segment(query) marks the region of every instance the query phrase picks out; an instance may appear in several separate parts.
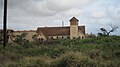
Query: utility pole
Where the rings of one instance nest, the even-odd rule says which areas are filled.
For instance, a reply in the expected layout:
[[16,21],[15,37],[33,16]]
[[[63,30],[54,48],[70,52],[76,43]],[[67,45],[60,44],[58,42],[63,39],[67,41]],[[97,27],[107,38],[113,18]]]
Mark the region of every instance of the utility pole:
[[4,9],[3,22],[3,46],[5,49],[7,42],[7,0],[4,0]]

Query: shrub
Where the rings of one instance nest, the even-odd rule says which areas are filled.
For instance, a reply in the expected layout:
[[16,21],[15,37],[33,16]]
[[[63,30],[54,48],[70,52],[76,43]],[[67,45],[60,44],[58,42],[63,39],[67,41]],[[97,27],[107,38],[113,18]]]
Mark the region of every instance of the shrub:
[[20,35],[16,35],[15,38],[15,42],[24,46],[23,47],[25,46],[25,48],[28,48],[24,45],[28,45],[26,44],[30,41],[25,39],[25,38],[27,34],[28,33],[23,33]]
[[115,56],[118,58],[120,58],[120,50],[118,50],[114,52]]
[[[3,49],[2,45],[0,45],[0,67],[119,67],[120,63],[120,57],[119,59],[120,51],[120,40],[119,42],[120,37],[116,36],[112,36],[108,37],[103,37],[105,38],[100,37],[85,39],[72,39],[74,40],[67,39],[63,39],[53,40],[50,42],[43,44],[45,45],[40,45],[39,43],[33,42],[27,42],[27,44],[15,44],[17,43],[11,44],[7,44],[9,45],[5,48],[7,49]],[[109,41],[109,45],[108,43]]]
[[90,57],[92,59],[94,59],[99,60],[103,58],[101,58],[101,54],[100,50],[96,49],[93,49],[87,52],[89,53],[87,53]]
[[56,62],[54,62],[53,66],[56,67],[93,67],[94,65],[94,64],[88,56],[82,53],[78,52],[67,52],[59,58]]

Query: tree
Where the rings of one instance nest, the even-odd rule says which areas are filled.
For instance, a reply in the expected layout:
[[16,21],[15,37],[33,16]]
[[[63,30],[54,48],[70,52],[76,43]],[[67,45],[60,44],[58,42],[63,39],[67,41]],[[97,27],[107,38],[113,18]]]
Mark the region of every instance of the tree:
[[118,25],[110,25],[111,29],[109,30],[108,30],[105,28],[100,28],[101,32],[102,33],[98,33],[99,36],[109,36],[110,34],[111,33],[117,30],[119,27]]

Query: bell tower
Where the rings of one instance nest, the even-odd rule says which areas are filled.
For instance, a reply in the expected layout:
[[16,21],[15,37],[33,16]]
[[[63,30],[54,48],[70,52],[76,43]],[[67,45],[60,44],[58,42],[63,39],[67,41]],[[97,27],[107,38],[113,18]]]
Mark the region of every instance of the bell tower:
[[76,38],[78,38],[79,37],[78,32],[78,24],[79,20],[74,17],[69,20],[70,22],[70,37],[71,39]]

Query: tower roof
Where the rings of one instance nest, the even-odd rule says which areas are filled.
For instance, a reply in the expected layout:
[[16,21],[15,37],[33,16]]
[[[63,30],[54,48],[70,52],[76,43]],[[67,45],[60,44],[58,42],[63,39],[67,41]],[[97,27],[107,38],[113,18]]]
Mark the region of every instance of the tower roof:
[[75,17],[74,17],[69,20],[70,21],[80,21]]

